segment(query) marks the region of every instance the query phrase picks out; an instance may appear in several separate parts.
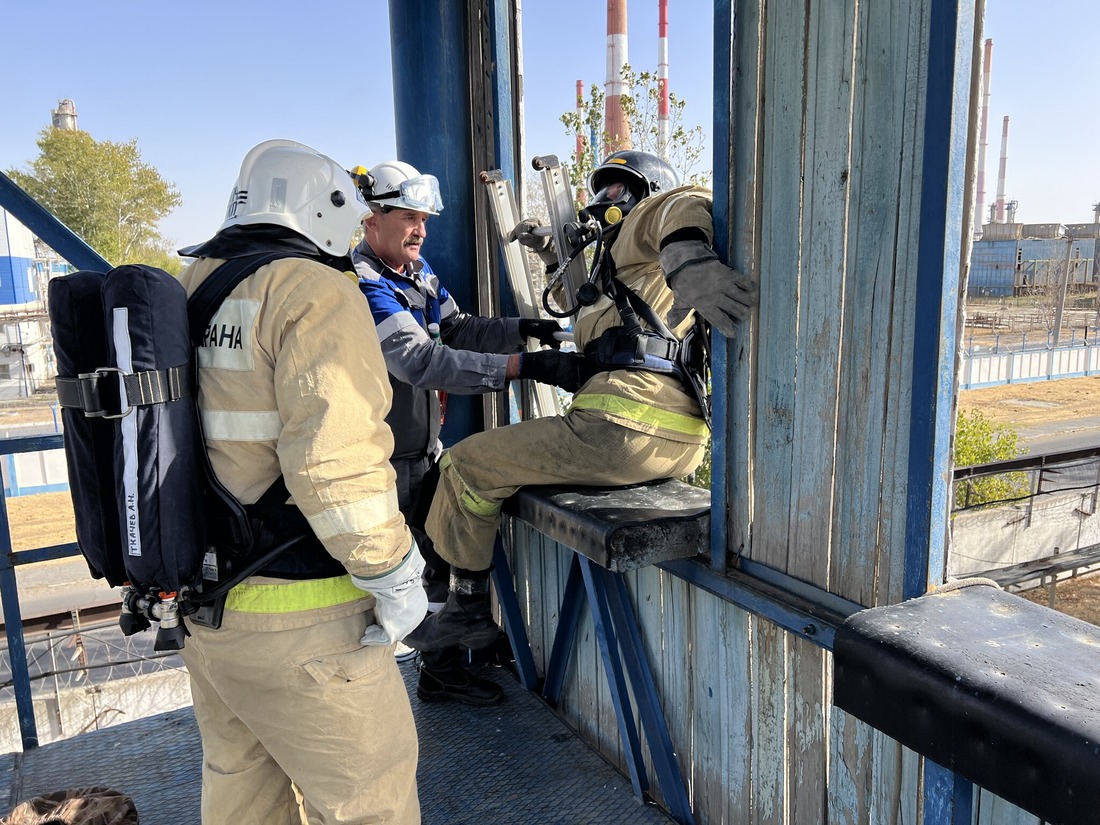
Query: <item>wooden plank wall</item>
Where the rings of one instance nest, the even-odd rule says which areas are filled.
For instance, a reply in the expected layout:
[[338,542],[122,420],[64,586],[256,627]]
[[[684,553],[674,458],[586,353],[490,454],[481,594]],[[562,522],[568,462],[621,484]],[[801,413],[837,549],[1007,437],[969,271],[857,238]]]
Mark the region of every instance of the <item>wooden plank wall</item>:
[[[716,26],[716,55],[726,38],[733,65],[730,78],[714,78],[718,97],[726,85],[730,111],[715,118],[729,127],[727,170],[716,169],[715,186],[729,198],[716,206],[717,246],[734,266],[760,275],[762,304],[753,329],[727,344],[717,357],[726,381],[716,380],[717,407],[728,426],[714,437],[727,471],[714,488],[729,518],[712,527],[728,549],[867,606],[902,601],[913,503],[909,494],[912,454],[910,434],[915,411],[929,408],[913,399],[914,363],[920,358],[950,359],[953,343],[918,327],[917,265],[922,236],[930,22],[951,0],[716,0],[716,20],[731,23],[730,33]],[[797,825],[805,823],[922,823],[920,758],[832,706],[830,654],[658,569],[647,568],[626,577],[698,822]],[[515,574],[539,668],[545,668],[570,551],[515,523]],[[586,610],[560,708],[565,719],[621,767],[623,762],[608,690]],[[971,85],[969,51],[977,41],[975,0],[958,0],[959,86]],[[977,791],[974,822],[1028,825],[1036,820],[988,794]],[[959,272],[946,272],[940,313],[945,333],[953,331]],[[967,130],[965,97],[950,126]],[[926,489],[918,492],[917,508],[935,506]]]

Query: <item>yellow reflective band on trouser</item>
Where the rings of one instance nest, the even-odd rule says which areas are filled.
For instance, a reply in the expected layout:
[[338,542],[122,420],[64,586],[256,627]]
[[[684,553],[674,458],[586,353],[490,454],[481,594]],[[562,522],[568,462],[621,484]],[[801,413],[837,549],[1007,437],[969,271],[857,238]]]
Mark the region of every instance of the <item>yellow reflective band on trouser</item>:
[[[453,470],[462,483],[463,491],[460,497],[461,505],[468,511],[478,516],[485,518],[495,517],[501,511],[502,503],[489,500],[474,492],[465,482],[458,471]],[[441,470],[445,470],[452,466],[451,456],[448,452],[443,457],[440,463]]]
[[231,589],[227,596],[225,609],[238,612],[282,614],[334,606],[365,598],[367,594],[355,586],[349,574],[330,578],[296,581],[289,581],[284,584],[252,584],[245,582]]
[[605,394],[583,394],[575,397],[566,412],[577,410],[587,410],[602,411],[644,424],[657,427],[674,432],[706,438],[708,432],[707,425],[702,419],[678,413],[662,410],[647,404],[618,396]]

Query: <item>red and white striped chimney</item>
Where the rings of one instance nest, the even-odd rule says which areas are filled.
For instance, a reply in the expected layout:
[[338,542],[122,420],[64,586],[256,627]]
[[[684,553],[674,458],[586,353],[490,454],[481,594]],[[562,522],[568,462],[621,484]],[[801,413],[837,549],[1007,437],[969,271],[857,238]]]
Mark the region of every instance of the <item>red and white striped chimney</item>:
[[[579,78],[576,82],[576,111],[579,126],[577,131],[575,152],[576,156],[576,161],[579,165],[586,152],[586,140],[584,132],[585,126],[583,110],[584,92],[583,81]],[[576,201],[581,204],[586,203],[587,189],[584,182],[578,182],[575,194]]]
[[1002,135],[996,206],[996,223],[1005,223],[1005,191],[1008,150],[1009,117],[1005,116],[1003,120],[1003,128]]
[[607,0],[607,54],[605,92],[605,130],[607,135],[604,155],[620,149],[631,149],[630,127],[621,107],[621,96],[626,90],[622,75],[622,67],[628,62],[627,51],[627,0]]
[[984,46],[983,77],[983,94],[981,112],[979,150],[977,164],[977,174],[976,229],[980,231],[981,226],[988,220],[985,211],[986,188],[986,158],[988,146],[988,127],[990,103],[991,66],[993,39],[986,39]]
[[665,160],[669,160],[670,120],[669,116],[668,55],[668,0],[659,0],[659,29],[657,73],[659,98],[658,105],[658,128],[657,143],[658,155]]

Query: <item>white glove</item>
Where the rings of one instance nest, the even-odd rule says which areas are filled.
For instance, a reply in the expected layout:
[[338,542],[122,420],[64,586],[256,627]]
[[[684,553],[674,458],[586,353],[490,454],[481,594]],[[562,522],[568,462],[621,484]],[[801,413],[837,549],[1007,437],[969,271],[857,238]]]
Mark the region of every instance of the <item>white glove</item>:
[[372,593],[376,601],[374,613],[377,624],[369,625],[360,641],[364,645],[388,645],[396,643],[423,621],[427,613],[428,601],[422,582],[425,563],[414,539],[409,552],[396,568],[383,575],[369,578],[352,576],[354,584],[361,589]]
[[670,326],[676,326],[686,318],[689,311],[693,308],[728,338],[735,335],[738,322],[747,318],[758,299],[758,289],[752,279],[721,263],[711,247],[701,240],[688,240],[671,243],[660,252],[660,261],[667,283],[674,293],[675,301],[669,315]]
[[559,262],[553,239],[548,231],[544,234],[535,234],[535,230],[541,228],[546,229],[539,219],[527,218],[520,221],[507,237],[508,241],[517,241],[523,246],[535,252],[547,267],[557,267]]

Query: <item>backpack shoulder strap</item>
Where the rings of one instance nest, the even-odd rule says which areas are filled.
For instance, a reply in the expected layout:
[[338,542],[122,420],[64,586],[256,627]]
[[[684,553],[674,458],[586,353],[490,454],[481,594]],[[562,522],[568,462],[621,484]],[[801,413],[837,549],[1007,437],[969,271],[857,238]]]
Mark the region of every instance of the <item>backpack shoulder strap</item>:
[[223,302],[237,285],[260,268],[279,259],[297,256],[293,251],[280,251],[253,255],[231,259],[214,270],[203,282],[188,299],[188,318],[191,341],[194,346],[200,345],[207,325]]
[[[257,254],[229,260],[214,270],[189,298],[187,307],[190,338],[193,346],[200,346],[206,327],[225,299],[239,283],[263,266],[276,260],[296,255],[291,251],[282,251]],[[219,539],[239,551],[248,552],[254,539],[248,513],[218,480],[210,464],[208,452],[202,449],[213,509],[221,512]],[[272,504],[281,504],[288,496],[281,473],[262,498],[266,505],[262,515],[268,515],[274,508]],[[191,367],[197,373],[197,359],[193,359]],[[284,498],[278,501],[281,490]],[[197,374],[193,380],[197,383]]]

